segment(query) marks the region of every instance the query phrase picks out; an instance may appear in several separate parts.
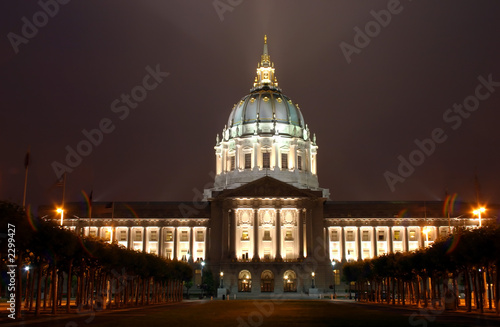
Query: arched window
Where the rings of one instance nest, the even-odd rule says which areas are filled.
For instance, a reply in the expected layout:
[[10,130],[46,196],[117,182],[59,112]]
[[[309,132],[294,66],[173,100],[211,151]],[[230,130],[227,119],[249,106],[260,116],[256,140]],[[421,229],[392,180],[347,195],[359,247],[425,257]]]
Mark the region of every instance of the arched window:
[[283,279],[284,285],[284,292],[296,292],[297,290],[296,273],[292,270],[286,270],[284,274],[284,281]]
[[250,292],[251,290],[251,273],[247,270],[241,270],[238,276],[238,291],[241,292]]
[[274,292],[274,275],[271,270],[266,270],[262,272],[261,277],[261,292]]

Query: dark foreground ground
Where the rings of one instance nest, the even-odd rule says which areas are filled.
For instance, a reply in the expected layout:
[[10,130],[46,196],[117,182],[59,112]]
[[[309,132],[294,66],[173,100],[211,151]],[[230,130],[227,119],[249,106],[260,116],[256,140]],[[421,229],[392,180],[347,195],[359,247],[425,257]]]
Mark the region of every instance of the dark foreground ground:
[[211,326],[223,327],[228,326],[256,327],[263,326],[385,326],[500,326],[500,318],[494,315],[482,315],[452,312],[428,311],[421,309],[412,309],[379,305],[361,304],[342,301],[320,300],[234,300],[230,301],[187,301],[180,303],[150,306],[146,308],[135,308],[83,314],[76,314],[54,317],[47,315],[35,318],[29,315],[25,320],[15,322],[5,319],[7,315],[2,315],[0,323],[5,326],[61,326],[66,327],[101,326],[138,327],[161,326],[198,326],[202,327]]

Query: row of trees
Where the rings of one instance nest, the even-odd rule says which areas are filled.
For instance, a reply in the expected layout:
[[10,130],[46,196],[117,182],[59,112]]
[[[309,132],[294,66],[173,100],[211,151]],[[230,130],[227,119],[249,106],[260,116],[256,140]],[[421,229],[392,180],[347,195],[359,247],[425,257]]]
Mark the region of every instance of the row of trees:
[[[51,222],[29,216],[18,206],[12,203],[0,202],[0,216],[1,226],[8,226],[7,242],[1,241],[1,250],[3,271],[7,271],[15,265],[16,272],[15,277],[15,315],[21,317],[22,296],[25,298],[24,308],[28,311],[34,311],[38,315],[42,309],[50,307],[53,314],[62,311],[69,312],[71,297],[75,297],[77,309],[100,309],[130,305],[140,305],[170,301],[180,301],[182,297],[183,284],[192,279],[192,269],[188,264],[176,261],[168,261],[155,255],[128,250],[116,244],[109,244],[94,238],[81,237]],[[26,279],[22,278],[24,267],[29,267]],[[9,253],[9,247],[15,249],[15,259]]]
[[500,227],[484,227],[479,229],[469,230],[457,230],[446,239],[436,241],[429,248],[407,253],[394,253],[363,261],[345,263],[343,270],[344,276],[350,283],[355,282],[357,295],[360,301],[390,302],[404,305],[409,304],[422,305],[427,308],[430,302],[433,307],[444,308],[443,298],[447,307],[455,308],[459,307],[459,285],[463,286],[465,295],[465,306],[468,312],[474,308],[482,313],[486,306],[496,308],[496,312],[500,313],[499,303],[500,291]]

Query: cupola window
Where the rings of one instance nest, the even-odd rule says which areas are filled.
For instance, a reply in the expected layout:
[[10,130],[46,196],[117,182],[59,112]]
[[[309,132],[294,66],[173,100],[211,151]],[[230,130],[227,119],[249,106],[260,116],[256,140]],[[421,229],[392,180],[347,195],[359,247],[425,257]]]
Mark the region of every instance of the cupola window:
[[265,169],[269,169],[270,167],[270,153],[268,152],[264,152],[263,155],[263,168]]
[[288,169],[288,154],[286,153],[282,153],[281,156],[281,168],[284,169]]
[[245,153],[245,169],[251,169],[251,153]]

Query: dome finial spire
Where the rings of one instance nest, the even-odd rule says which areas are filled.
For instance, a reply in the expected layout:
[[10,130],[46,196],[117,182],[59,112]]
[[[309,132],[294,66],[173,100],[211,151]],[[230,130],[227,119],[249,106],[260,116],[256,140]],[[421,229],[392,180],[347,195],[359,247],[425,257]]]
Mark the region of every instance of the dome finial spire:
[[261,87],[265,86],[274,87],[278,87],[278,83],[274,73],[275,69],[274,68],[274,64],[271,62],[270,57],[268,52],[267,35],[264,35],[264,45],[260,63],[258,64],[256,81],[254,83],[254,87]]

